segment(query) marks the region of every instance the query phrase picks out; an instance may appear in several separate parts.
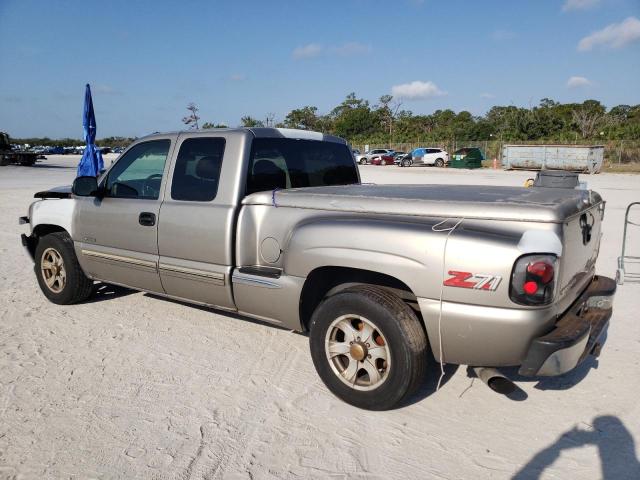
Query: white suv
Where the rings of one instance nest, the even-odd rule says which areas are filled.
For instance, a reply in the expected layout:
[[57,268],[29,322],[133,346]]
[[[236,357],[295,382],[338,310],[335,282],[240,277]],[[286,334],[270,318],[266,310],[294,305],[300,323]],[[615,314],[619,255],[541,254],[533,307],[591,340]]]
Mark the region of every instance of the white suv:
[[411,153],[406,155],[400,162],[400,166],[406,167],[414,165],[432,165],[438,167],[443,167],[449,163],[449,154],[445,151],[439,148],[430,148],[432,147],[424,148],[415,148]]

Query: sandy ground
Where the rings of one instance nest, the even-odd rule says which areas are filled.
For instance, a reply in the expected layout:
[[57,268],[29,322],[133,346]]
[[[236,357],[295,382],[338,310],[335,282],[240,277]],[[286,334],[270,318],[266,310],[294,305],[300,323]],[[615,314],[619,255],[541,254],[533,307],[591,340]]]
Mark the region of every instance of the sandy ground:
[[[306,336],[136,292],[104,286],[91,302],[66,308],[49,303],[37,288],[31,261],[20,246],[18,216],[24,215],[35,191],[72,182],[78,157],[51,157],[32,168],[13,166],[0,168],[0,478],[107,478],[199,479],[352,478],[358,479],[421,478],[615,479],[640,478],[640,373],[640,284],[626,284],[618,289],[607,343],[600,357],[567,376],[537,382],[515,377],[522,390],[511,398],[500,396],[469,376],[465,367],[447,367],[446,383],[435,393],[437,370],[434,364],[422,390],[402,409],[380,413],[362,411],[342,403],[326,390],[313,369]],[[585,179],[608,200],[598,272],[613,276],[620,248],[624,207],[632,201],[640,201],[640,175],[602,174]],[[363,181],[382,183],[447,183],[521,185],[531,172],[469,171],[363,166]],[[640,229],[635,229],[635,246],[640,247]]]

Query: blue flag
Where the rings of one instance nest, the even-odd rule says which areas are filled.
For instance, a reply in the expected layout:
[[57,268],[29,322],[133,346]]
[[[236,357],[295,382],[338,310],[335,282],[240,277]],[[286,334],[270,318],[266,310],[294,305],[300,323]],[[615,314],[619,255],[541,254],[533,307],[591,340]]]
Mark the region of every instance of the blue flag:
[[84,138],[86,145],[84,152],[77,169],[77,176],[98,176],[104,168],[104,164],[101,152],[95,145],[96,131],[96,124],[91,92],[89,84],[86,85],[84,104],[83,119]]

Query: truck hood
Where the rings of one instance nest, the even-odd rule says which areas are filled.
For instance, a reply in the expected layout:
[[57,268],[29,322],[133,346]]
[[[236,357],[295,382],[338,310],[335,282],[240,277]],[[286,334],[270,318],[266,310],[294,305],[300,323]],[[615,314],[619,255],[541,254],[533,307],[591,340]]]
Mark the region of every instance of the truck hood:
[[572,216],[602,202],[600,195],[596,192],[585,190],[550,188],[528,188],[520,187],[449,185],[361,185],[354,185],[299,188],[255,193],[245,198],[242,204],[253,205],[271,205],[279,207],[304,208],[319,210],[360,212],[364,213],[452,218],[467,218],[555,223],[562,223]]
[[39,198],[43,199],[50,198],[58,198],[56,199],[65,198],[71,198],[72,188],[71,184],[66,186],[61,186],[52,188],[46,191],[41,191],[34,194],[34,198]]

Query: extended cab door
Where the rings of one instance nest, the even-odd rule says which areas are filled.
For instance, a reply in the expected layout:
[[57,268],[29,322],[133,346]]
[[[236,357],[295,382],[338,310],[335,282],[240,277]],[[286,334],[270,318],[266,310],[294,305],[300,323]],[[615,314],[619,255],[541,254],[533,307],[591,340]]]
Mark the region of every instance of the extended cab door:
[[244,137],[241,133],[181,133],[177,140],[175,160],[169,173],[170,180],[165,190],[165,198],[161,207],[158,235],[160,277],[166,293],[173,296],[220,307],[234,309],[230,278],[233,261],[233,243],[240,171],[242,161]]
[[100,184],[104,197],[76,197],[78,204],[73,222],[76,248],[81,266],[92,278],[156,292],[163,292],[157,268],[158,257],[157,236],[157,225],[160,208],[162,188],[166,180],[165,172],[173,141],[171,136],[154,138],[134,145],[125,153],[109,171]]

